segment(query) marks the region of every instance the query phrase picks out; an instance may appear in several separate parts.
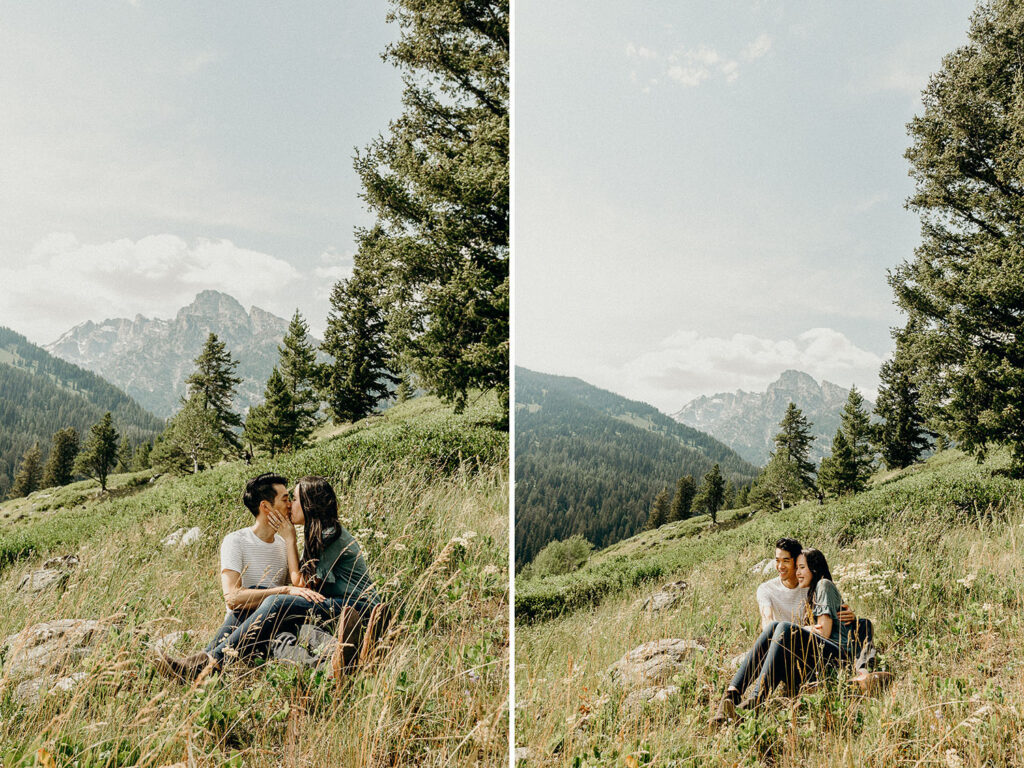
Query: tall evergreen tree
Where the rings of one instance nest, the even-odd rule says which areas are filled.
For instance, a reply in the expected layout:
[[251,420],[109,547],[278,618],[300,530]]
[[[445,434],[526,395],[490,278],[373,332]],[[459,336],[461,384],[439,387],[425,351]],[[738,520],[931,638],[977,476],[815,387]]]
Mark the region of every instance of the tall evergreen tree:
[[454,0],[392,0],[393,9],[388,18],[400,27],[400,39],[386,49],[385,58],[404,73],[403,115],[391,123],[388,135],[379,137],[357,156],[355,166],[363,185],[363,197],[377,217],[377,225],[357,232],[356,264],[379,276],[384,290],[379,305],[385,311],[390,335],[424,387],[463,408],[470,388],[499,389],[507,405],[509,381],[509,124],[508,119],[509,5],[507,0],[486,0],[470,3]]
[[815,439],[810,431],[811,425],[801,411],[794,403],[790,402],[780,424],[780,431],[774,438],[776,449],[774,453],[784,457],[795,465],[801,484],[806,491],[812,494],[816,492],[815,479],[815,466],[809,457],[810,446]]
[[290,451],[300,446],[303,438],[299,436],[299,426],[300,410],[296,406],[292,393],[284,377],[275,366],[264,390],[264,403],[251,409],[245,424],[245,436],[255,446],[269,451],[273,456],[282,451]]
[[669,509],[669,496],[666,488],[663,488],[656,497],[652,505],[646,525],[646,529],[656,529],[668,521]]
[[44,471],[42,483],[43,487],[63,486],[71,482],[73,476],[75,459],[79,450],[79,439],[77,431],[72,427],[67,427],[54,433],[51,448]]
[[823,493],[840,496],[861,491],[865,486],[865,479],[857,456],[844,429],[840,427],[837,431],[832,443],[832,454],[822,460],[818,475],[818,482]]
[[323,379],[325,399],[336,423],[361,419],[373,411],[379,401],[390,395],[389,385],[398,381],[390,370],[393,358],[388,348],[385,323],[378,305],[379,289],[370,273],[357,266],[351,278],[334,285],[330,299],[331,305],[322,350],[334,359],[325,366]]
[[693,509],[698,512],[705,512],[710,515],[713,524],[717,524],[717,512],[722,508],[725,494],[725,480],[721,473],[720,466],[716,463],[705,476],[693,502]]
[[126,436],[121,439],[118,450],[116,469],[119,472],[125,472],[130,471],[131,463],[133,452],[132,448]]
[[841,429],[854,460],[856,468],[858,492],[865,487],[874,465],[874,452],[872,444],[872,426],[862,397],[854,384],[851,388],[841,415]]
[[100,421],[93,425],[82,449],[76,459],[74,471],[99,481],[102,491],[106,491],[107,478],[117,461],[119,435],[112,422],[112,414],[108,411]]
[[293,414],[290,418],[295,422],[294,434],[289,437],[289,446],[294,449],[302,446],[319,423],[320,399],[317,390],[318,370],[315,350],[310,339],[307,325],[300,312],[296,309],[279,349],[279,371],[291,397]]
[[685,475],[680,477],[677,483],[675,494],[673,498],[669,515],[668,520],[673,522],[688,518],[691,514],[692,503],[697,490],[693,476]]
[[992,442],[1012,445],[1013,471],[1024,474],[1024,340],[1021,333],[1021,298],[1024,294],[1024,195],[1021,159],[1024,155],[1024,78],[1021,43],[1024,38],[1024,5],[1014,0],[981,0],[971,19],[967,44],[946,55],[922,95],[923,111],[907,125],[912,142],[906,153],[917,188],[906,204],[921,218],[921,242],[912,258],[889,274],[897,304],[909,315],[908,343],[914,354],[914,375],[927,421],[981,459]]
[[217,427],[224,444],[240,451],[241,446],[236,429],[242,426],[241,417],[231,409],[236,386],[241,383],[241,379],[233,374],[239,362],[233,359],[224,342],[219,341],[215,333],[211,332],[208,337],[203,349],[195,361],[195,370],[186,380],[190,400],[199,396],[198,402],[205,404],[205,408],[211,410],[216,418]]
[[152,445],[150,441],[143,441],[136,449],[133,455],[132,460],[131,467],[133,471],[147,470],[151,468],[151,457]]
[[898,343],[894,359],[885,361],[881,366],[879,391],[874,411],[882,421],[874,427],[873,433],[876,449],[888,469],[903,468],[916,462],[929,444],[930,431],[926,429],[923,415],[919,406],[919,391]]
[[23,455],[21,465],[15,477],[9,494],[11,499],[26,496],[39,489],[43,473],[41,450],[37,441]]

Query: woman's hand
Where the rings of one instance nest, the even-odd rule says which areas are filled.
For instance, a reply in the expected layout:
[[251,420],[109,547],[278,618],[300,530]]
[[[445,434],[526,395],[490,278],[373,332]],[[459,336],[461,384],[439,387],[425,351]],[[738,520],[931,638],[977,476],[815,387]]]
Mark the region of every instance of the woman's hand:
[[294,526],[288,516],[279,514],[276,510],[272,510],[268,516],[268,521],[275,530],[278,533],[287,541],[294,541],[296,538],[296,531]]
[[284,588],[284,594],[297,596],[307,600],[315,604],[324,601],[326,598],[318,592],[309,588],[289,585]]

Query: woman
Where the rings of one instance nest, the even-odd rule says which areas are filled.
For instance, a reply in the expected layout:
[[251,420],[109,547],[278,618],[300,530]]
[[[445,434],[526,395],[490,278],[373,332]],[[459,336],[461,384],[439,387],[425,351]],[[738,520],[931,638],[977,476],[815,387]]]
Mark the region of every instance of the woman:
[[[376,641],[386,621],[386,613],[374,585],[359,544],[338,520],[337,497],[330,483],[322,477],[308,476],[299,480],[293,490],[289,520],[273,519],[287,544],[290,576],[294,586],[311,588],[323,596],[325,600],[302,607],[302,613],[312,616],[321,623],[338,623],[337,644],[332,664],[337,676],[353,663],[363,628],[369,626],[362,643],[364,656]],[[301,561],[296,552],[296,525],[304,526],[304,545]],[[284,656],[282,645],[288,645],[287,635],[283,643],[278,642],[275,652],[278,656]]]
[[846,627],[837,619],[843,601],[833,581],[825,556],[817,549],[806,549],[797,557],[796,574],[799,586],[807,589],[807,612],[812,624],[802,627],[789,622],[772,622],[763,631],[739,668],[711,720],[712,727],[718,727],[736,717],[735,707],[752,708],[761,704],[780,682],[786,684],[788,694],[795,694],[808,672],[836,665],[851,654],[853,639]]

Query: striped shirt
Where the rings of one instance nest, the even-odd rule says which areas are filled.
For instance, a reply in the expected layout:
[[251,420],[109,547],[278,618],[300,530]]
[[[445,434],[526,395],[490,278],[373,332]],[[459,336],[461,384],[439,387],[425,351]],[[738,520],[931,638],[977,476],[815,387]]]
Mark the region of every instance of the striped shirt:
[[234,570],[241,574],[241,588],[268,587],[280,586],[288,584],[288,567],[286,541],[276,533],[273,542],[268,543],[259,538],[250,527],[228,533],[222,541],[220,553],[221,570]]

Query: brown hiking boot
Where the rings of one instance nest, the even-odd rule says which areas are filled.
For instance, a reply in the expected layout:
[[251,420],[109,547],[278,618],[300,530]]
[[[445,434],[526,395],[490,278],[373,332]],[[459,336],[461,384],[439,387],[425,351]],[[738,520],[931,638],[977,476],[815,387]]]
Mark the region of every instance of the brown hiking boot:
[[879,692],[888,686],[892,682],[893,678],[892,673],[885,671],[871,671],[853,678],[854,681],[865,695],[869,695]]
[[709,721],[709,726],[712,732],[716,731],[733,721],[737,719],[736,708],[732,699],[728,697],[723,697],[719,703],[716,713]]
[[357,661],[361,630],[362,628],[358,611],[351,606],[345,606],[339,619],[336,637],[337,642],[331,658],[331,667],[334,680],[340,682],[345,673],[353,669]]
[[194,680],[209,666],[214,665],[213,659],[206,652],[197,652],[180,660],[160,651],[154,660],[154,664],[160,672],[169,677],[186,681]]

